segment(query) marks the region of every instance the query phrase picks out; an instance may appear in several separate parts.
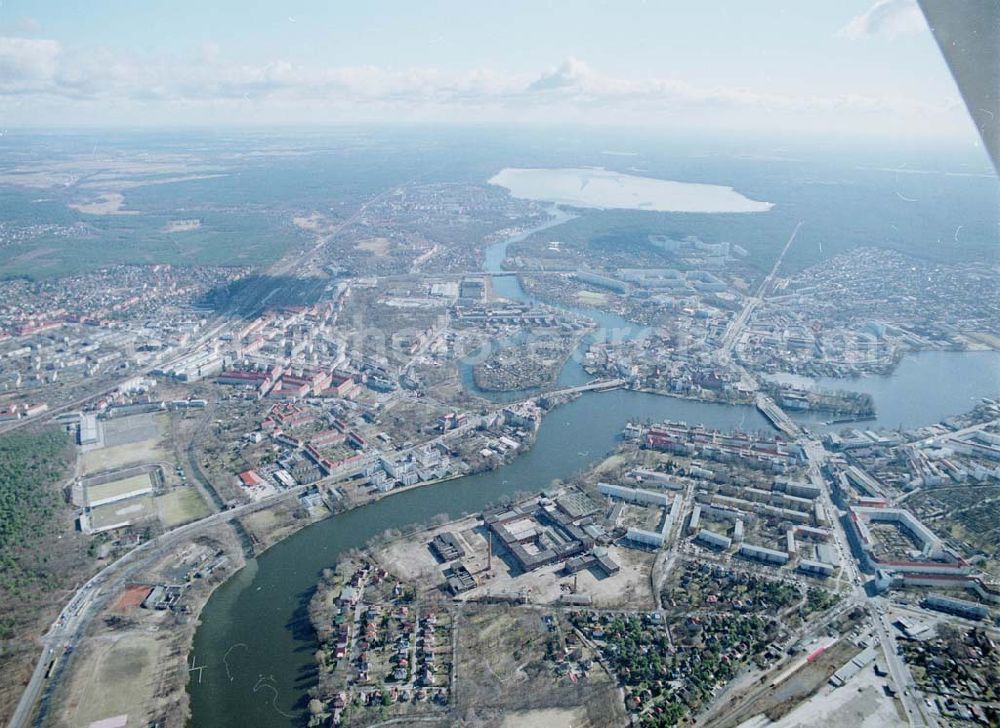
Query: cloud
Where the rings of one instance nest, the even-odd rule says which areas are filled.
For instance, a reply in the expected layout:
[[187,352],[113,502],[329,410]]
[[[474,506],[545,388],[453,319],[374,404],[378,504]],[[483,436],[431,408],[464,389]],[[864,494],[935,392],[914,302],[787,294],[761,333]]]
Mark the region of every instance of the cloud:
[[927,26],[922,13],[915,0],[879,0],[871,8],[853,18],[842,28],[838,31],[837,36],[853,39],[872,37],[885,37],[891,39],[901,36],[925,31]]
[[573,57],[569,57],[559,65],[546,71],[528,86],[527,91],[532,92],[542,92],[568,88],[577,87],[586,82],[593,74],[587,64]]
[[21,16],[14,23],[15,32],[23,34],[32,35],[41,33],[43,29],[41,22],[35,18],[30,16]]
[[373,120],[398,119],[504,121],[513,119],[605,121],[655,123],[668,119],[695,125],[707,122],[778,126],[791,119],[806,127],[854,122],[859,128],[880,121],[887,127],[905,121],[955,118],[961,106],[890,95],[831,94],[798,95],[747,87],[697,83],[682,79],[659,77],[625,78],[605,75],[573,56],[540,73],[511,74],[485,68],[453,73],[431,68],[389,69],[377,66],[339,66],[305,65],[278,58],[258,64],[233,62],[215,45],[192,49],[189,57],[128,53],[97,48],[64,48],[54,40],[0,37],[0,113],[14,111],[29,124],[69,118],[75,120],[132,114],[137,118],[245,120]]
[[11,37],[0,37],[0,93],[23,93],[42,90],[47,87],[58,68],[61,51],[60,45],[57,41]]

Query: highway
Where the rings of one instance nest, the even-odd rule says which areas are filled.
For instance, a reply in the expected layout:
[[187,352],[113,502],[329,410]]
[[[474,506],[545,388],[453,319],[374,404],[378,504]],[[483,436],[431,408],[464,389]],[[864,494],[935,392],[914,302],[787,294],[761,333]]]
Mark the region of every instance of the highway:
[[719,346],[718,352],[720,361],[727,361],[732,350],[741,332],[755,307],[761,302],[766,295],[776,276],[784,257],[792,245],[803,222],[800,221],[796,226],[769,273],[761,282],[755,294],[745,300],[743,308],[727,329]]

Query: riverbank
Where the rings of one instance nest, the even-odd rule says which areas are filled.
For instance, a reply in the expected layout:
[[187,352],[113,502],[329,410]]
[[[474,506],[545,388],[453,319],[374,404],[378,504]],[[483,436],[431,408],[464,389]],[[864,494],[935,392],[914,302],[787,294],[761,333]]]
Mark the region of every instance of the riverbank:
[[[392,493],[392,497],[359,506],[300,531],[271,548],[257,560],[256,571],[244,570],[220,588],[206,607],[194,644],[195,653],[209,658],[203,683],[190,683],[194,728],[212,728],[224,721],[239,720],[243,726],[270,727],[279,710],[291,714],[304,711],[303,688],[295,677],[310,670],[315,647],[308,624],[308,601],[320,573],[346,551],[364,546],[376,534],[417,522],[427,522],[439,513],[473,512],[517,491],[537,492],[580,471],[612,449],[628,420],[681,421],[727,430],[770,431],[770,426],[753,407],[706,403],[672,396],[657,396],[621,389],[585,394],[549,412],[542,421],[533,447],[501,468],[450,481]],[[230,658],[231,681],[219,659],[235,643],[246,643],[236,663]],[[266,690],[257,684],[259,675],[273,675]],[[928,422],[939,421],[938,413],[928,413]]]
[[[506,650],[495,645],[495,633],[500,624],[506,640],[523,645],[535,641],[536,632],[551,638],[550,622],[539,622],[536,610],[552,596],[532,593],[534,606],[517,615],[501,596],[478,595],[472,582],[486,579],[492,591],[510,590],[512,574],[508,572],[498,544],[496,558],[489,558],[480,513],[423,528],[372,542],[362,552],[352,551],[324,570],[309,604],[309,616],[316,638],[316,680],[309,692],[309,725],[365,725],[374,720],[416,720],[421,716],[435,716],[450,723],[498,712],[505,715],[523,709],[559,711],[563,708],[581,709],[595,696],[575,694],[571,706],[554,697],[589,681],[588,694],[605,682],[599,673],[566,675],[569,664],[557,649],[545,655],[533,649]],[[576,576],[581,589],[597,592],[623,606],[651,607],[651,596],[639,597],[646,567],[653,558],[648,553],[612,547],[614,559],[622,564],[622,573],[598,581],[585,569]],[[501,675],[523,671],[525,657],[530,655],[532,686],[523,685],[516,691],[494,689],[510,683]],[[454,599],[444,578],[451,572],[463,572],[465,601]],[[622,724],[624,716],[620,701],[609,695],[602,699],[621,717],[610,724]],[[556,578],[545,569],[535,575],[543,583]],[[495,661],[487,675],[482,675],[482,659]],[[530,511],[538,496],[517,502]],[[567,497],[580,499],[583,493],[571,488]],[[448,544],[457,544],[454,554],[447,552]],[[434,557],[437,548],[445,549],[444,556]],[[461,549],[461,561],[449,562],[458,554]]]
[[[516,492],[537,492],[580,471],[612,449],[629,419],[682,420],[727,430],[743,427],[752,431],[767,429],[767,423],[754,408],[706,404],[667,397],[651,397],[621,389],[580,396],[550,411],[542,421],[534,446],[502,468],[419,488],[393,491],[392,495],[341,513],[276,544],[256,560],[257,570],[239,573],[218,591],[206,607],[194,645],[195,654],[210,656],[203,683],[190,683],[194,728],[211,727],[237,719],[245,726],[271,726],[268,716],[306,710],[296,676],[309,670],[315,648],[308,624],[308,602],[321,571],[337,560],[338,554],[363,546],[378,533],[429,520],[441,513],[475,512]],[[235,643],[245,643],[237,661],[229,659],[230,676],[218,660]],[[261,674],[275,676],[266,689],[256,683]]]
[[[465,472],[384,492],[373,490],[358,498],[358,490],[345,487],[348,497],[325,499],[331,506],[306,507],[296,499],[302,488],[288,493],[279,501],[233,520],[207,527],[134,565],[129,571],[142,581],[133,583],[126,574],[105,597],[75,655],[60,662],[53,695],[44,701],[47,714],[68,725],[86,725],[111,715],[126,713],[168,726],[185,726],[191,718],[190,686],[201,683],[205,670],[213,665],[202,663],[193,642],[205,607],[221,585],[255,574],[257,559],[302,530],[346,512],[378,503],[386,498],[468,477]],[[181,590],[179,600],[168,608],[148,607],[144,602],[155,586]],[[529,428],[519,455],[531,451],[537,429]],[[131,687],[116,691],[109,681],[119,670],[129,675],[117,682]],[[190,551],[200,549],[212,543],[210,552],[191,562]],[[207,558],[214,566],[204,579],[198,568]],[[180,578],[178,567],[188,575]]]
[[[108,595],[77,642],[77,647],[62,656],[52,679],[57,681],[54,690],[43,697],[39,719],[46,725],[86,725],[122,713],[141,723],[156,723],[167,728],[182,728],[190,720],[190,705],[186,686],[190,679],[199,679],[196,657],[188,662],[198,625],[197,617],[217,589],[246,566],[243,540],[236,530],[222,523],[210,531],[183,540],[164,552],[157,553],[154,561],[141,569],[141,582],[123,578],[119,587]],[[175,601],[170,609],[154,606],[152,600],[158,598],[156,588],[168,591]],[[178,579],[178,564],[185,565],[198,575]]]

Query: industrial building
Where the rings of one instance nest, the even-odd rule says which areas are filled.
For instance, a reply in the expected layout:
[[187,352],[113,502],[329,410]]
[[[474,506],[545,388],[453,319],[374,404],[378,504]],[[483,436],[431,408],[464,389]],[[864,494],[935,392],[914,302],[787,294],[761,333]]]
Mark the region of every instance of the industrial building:
[[552,504],[531,511],[516,507],[482,514],[485,524],[509,552],[523,571],[528,572],[546,565],[575,556],[592,547],[595,540],[561,510]]
[[565,574],[573,574],[592,567],[596,567],[603,571],[607,576],[612,576],[616,574],[620,571],[620,566],[609,554],[606,548],[600,547],[594,547],[589,553],[571,558],[566,563],[564,568]]
[[830,684],[836,687],[841,687],[859,672],[872,662],[874,661],[877,655],[877,649],[873,646],[869,646],[859,654],[853,658],[833,674],[829,680]]
[[435,554],[444,562],[449,562],[457,560],[465,556],[465,549],[453,532],[445,532],[436,535],[430,543],[430,547]]

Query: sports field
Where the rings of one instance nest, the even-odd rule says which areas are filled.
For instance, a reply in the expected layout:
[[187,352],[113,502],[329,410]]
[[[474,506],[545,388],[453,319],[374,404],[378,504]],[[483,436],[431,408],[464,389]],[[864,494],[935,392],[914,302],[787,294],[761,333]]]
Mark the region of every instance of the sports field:
[[97,507],[91,510],[90,515],[91,527],[95,530],[125,523],[135,523],[139,521],[157,515],[152,495],[145,495]]
[[576,292],[577,299],[580,304],[588,306],[599,306],[607,303],[607,295],[602,293],[586,290]]
[[168,426],[168,419],[166,415],[157,413],[138,415],[110,420],[104,422],[105,447],[84,451],[81,456],[84,474],[91,474],[143,463],[170,461],[172,456],[164,441]]
[[132,476],[98,485],[86,485],[87,504],[97,503],[108,498],[120,498],[130,493],[152,488],[152,481],[148,473],[141,474]]

